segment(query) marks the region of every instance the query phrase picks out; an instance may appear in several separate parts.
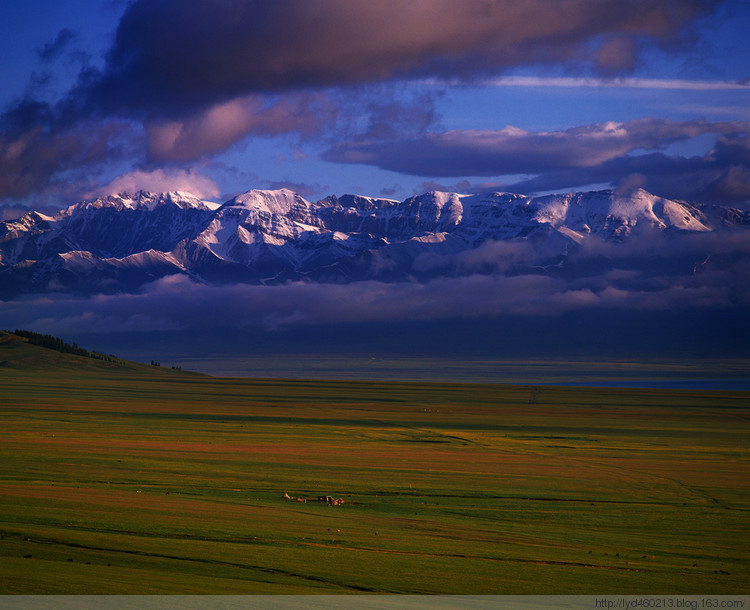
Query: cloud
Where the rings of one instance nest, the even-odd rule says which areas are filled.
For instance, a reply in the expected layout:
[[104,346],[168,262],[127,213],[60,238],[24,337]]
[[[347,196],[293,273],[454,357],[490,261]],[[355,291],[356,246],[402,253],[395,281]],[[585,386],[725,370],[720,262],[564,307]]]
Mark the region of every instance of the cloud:
[[446,0],[418,0],[408,3],[392,0],[369,3],[340,0],[281,0],[270,4],[259,0],[238,3],[227,0],[137,0],[129,5],[121,21],[104,71],[91,90],[97,98],[106,98],[113,105],[172,113],[166,105],[197,109],[253,93],[358,84],[419,76],[471,77],[493,74],[513,66],[547,63],[583,63],[604,74],[632,69],[645,40],[664,45],[674,44],[689,25],[715,7],[713,2],[670,0],[655,3],[644,0],[626,3],[588,0],[532,0],[521,3],[505,0],[470,0],[468,4]]
[[551,243],[541,244],[525,240],[494,241],[490,240],[473,249],[454,254],[422,253],[415,258],[412,266],[414,273],[446,274],[450,275],[489,274],[503,274],[542,265],[564,252],[565,248],[562,242],[558,247]]
[[750,170],[747,165],[731,165],[720,173],[716,179],[706,184],[702,189],[701,195],[705,199],[713,201],[750,201]]
[[[248,95],[375,83],[395,79],[433,76],[460,78],[495,75],[513,67],[545,63],[569,65],[578,62],[604,73],[631,68],[646,42],[664,46],[675,45],[699,18],[715,11],[717,3],[703,0],[667,0],[657,3],[640,0],[623,7],[622,3],[593,0],[534,0],[520,3],[509,0],[469,0],[468,6],[448,0],[418,0],[405,4],[396,0],[367,3],[338,0],[282,0],[270,4],[261,0],[135,0],[127,5],[101,69],[84,69],[66,104],[68,111],[108,115],[112,112],[164,120],[182,118]],[[44,62],[58,58],[78,36],[65,27],[37,53]]]
[[[716,9],[713,2],[694,0],[636,1],[636,5],[588,0],[533,0],[521,3],[510,0],[469,0],[469,6],[449,0],[419,0],[405,4],[397,0],[368,3],[343,0],[282,0],[272,3],[255,0],[239,3],[228,0],[137,0],[127,6],[102,71],[86,70],[68,100],[81,111],[143,118],[149,126],[151,155],[155,159],[182,160],[222,151],[246,136],[315,130],[320,123],[321,108],[301,96],[291,102],[262,102],[268,93],[299,93],[380,83],[396,79],[434,77],[468,79],[497,74],[513,67],[543,63],[590,66],[595,73],[608,74],[631,70],[646,43],[675,45],[700,17]],[[398,132],[404,124],[410,132],[433,121],[428,104],[369,102],[367,136]]]
[[413,136],[409,135],[399,139],[353,141],[335,146],[325,153],[325,158],[331,161],[368,164],[403,173],[426,176],[491,176],[511,174],[533,174],[572,168],[596,167],[639,149],[650,150],[662,148],[672,143],[692,138],[706,133],[733,134],[748,131],[750,124],[742,122],[715,123],[704,121],[675,122],[663,119],[646,118],[628,121],[591,124],[555,132],[533,132],[510,126],[497,130],[458,130]]
[[[496,130],[469,130],[426,133],[382,140],[354,140],[333,146],[323,154],[328,161],[366,164],[406,174],[438,177],[523,175],[532,176],[507,186],[508,190],[539,191],[572,188],[587,184],[632,182],[634,174],[638,176],[641,186],[660,195],[702,199],[745,198],[747,190],[747,169],[750,164],[748,142],[749,122],[672,121],[653,117],[621,122],[597,123],[554,132],[533,132],[513,127]],[[684,157],[658,152],[677,142],[686,141],[704,134],[716,134],[716,145],[702,157]]]
[[267,184],[267,188],[273,190],[285,188],[291,190],[306,199],[321,198],[327,196],[330,192],[328,185],[321,185],[318,183],[308,183],[285,181],[271,181]]
[[84,167],[88,173],[109,162],[130,155],[133,131],[131,126],[121,121],[90,122],[84,121],[61,128],[51,126],[43,119],[38,124],[24,129],[12,129],[0,130],[0,198],[21,198],[31,192],[42,190],[69,172],[76,172]]
[[743,206],[750,198],[750,173],[746,165],[719,161],[710,150],[704,156],[694,157],[671,156],[661,153],[619,157],[595,167],[552,171],[530,178],[506,184],[506,189],[511,191],[528,192],[555,190],[561,191],[591,184],[611,184],[619,188],[634,184],[655,194],[668,198],[707,203],[725,203]]
[[750,245],[746,231],[676,235],[645,231],[618,245],[592,238],[569,250],[566,266],[534,267],[545,256],[532,241],[488,242],[467,253],[416,258],[410,281],[360,281],[347,284],[296,282],[279,285],[205,285],[178,274],[146,284],[135,292],[80,297],[67,294],[47,294],[0,302],[0,317],[5,328],[22,328],[59,335],[91,348],[121,354],[119,346],[126,346],[135,357],[147,358],[160,349],[185,357],[199,357],[205,349],[223,354],[294,353],[361,351],[455,356],[459,354],[517,357],[521,354],[540,359],[581,353],[593,358],[605,348],[620,359],[631,347],[638,358],[667,352],[677,355],[714,356],[747,355],[747,314],[750,309]]
[[72,30],[68,28],[63,28],[58,33],[54,40],[46,44],[37,51],[39,56],[42,61],[47,62],[53,61],[62,55],[69,47],[72,42],[77,38],[77,34]]
[[504,191],[508,181],[488,181],[474,182],[464,179],[453,182],[447,182],[431,180],[424,181],[417,184],[413,191],[413,195],[420,195],[426,192],[433,191],[452,192],[456,193],[469,194],[473,193],[479,194]]
[[481,85],[499,87],[530,87],[553,88],[610,88],[633,89],[662,89],[692,91],[732,91],[737,90],[746,91],[750,90],[750,84],[746,81],[741,82],[731,81],[703,80],[665,79],[622,77],[604,79],[600,78],[582,77],[507,76],[497,78],[481,80]]
[[294,132],[304,135],[316,132],[335,118],[335,111],[324,95],[309,94],[292,96],[271,100],[255,95],[234,99],[212,106],[204,111],[185,119],[150,122],[146,124],[150,160],[155,161],[189,161],[222,152],[248,136],[271,136]]
[[565,282],[541,275],[502,276],[494,275],[471,275],[463,277],[438,279],[421,284],[407,283],[358,282],[346,285],[299,283],[277,286],[255,286],[247,285],[215,286],[197,285],[185,277],[164,278],[146,287],[143,293],[100,296],[88,299],[57,295],[0,304],[6,325],[68,335],[173,330],[188,332],[192,329],[236,329],[240,331],[274,332],[328,325],[343,326],[350,324],[419,322],[458,319],[494,319],[505,316],[550,317],[573,311],[639,310],[644,311],[667,311],[671,309],[721,309],[729,302],[728,288],[705,285],[674,285],[655,290],[629,290],[610,285],[600,288],[567,286]]
[[[697,20],[715,10],[717,3],[705,0],[637,0],[627,3],[592,0],[469,0],[469,4],[447,0],[352,2],[348,0],[246,0],[136,0],[126,5],[112,44],[100,68],[84,63],[75,85],[54,104],[40,103],[33,93],[0,116],[0,159],[8,161],[0,187],[0,197],[23,197],[55,182],[69,182],[68,171],[96,172],[104,159],[131,159],[134,164],[184,163],[218,154],[250,137],[269,137],[291,133],[305,138],[327,129],[329,140],[354,125],[370,139],[425,131],[437,119],[430,99],[420,95],[390,103],[376,102],[362,89],[407,78],[469,79],[494,77],[513,67],[546,64],[560,65],[603,76],[632,70],[645,47],[678,45]],[[38,52],[46,64],[65,54],[77,35],[66,28]],[[435,144],[444,149],[447,136],[442,135]],[[113,138],[114,126],[128,126]],[[477,153],[474,166],[484,158]]]
[[13,220],[18,218],[29,211],[27,208],[20,207],[16,206],[0,206],[0,222],[8,220]]
[[572,306],[585,291],[567,292],[558,282],[541,276],[501,277],[479,276],[438,280],[424,284],[365,282],[343,285],[296,283],[279,286],[236,285],[218,286],[197,285],[184,275],[157,280],[138,294],[100,296],[88,299],[57,295],[0,304],[6,324],[67,334],[98,332],[128,332],[134,330],[180,330],[236,327],[243,330],[254,329],[265,332],[310,325],[374,322],[432,320],[459,316],[471,318],[513,312],[540,313],[551,306]]
[[86,194],[85,198],[89,198],[126,192],[132,193],[141,190],[154,192],[179,191],[189,192],[198,197],[211,200],[218,197],[221,193],[218,185],[210,178],[192,169],[188,170],[172,168],[173,169],[136,170],[116,177],[108,184]]
[[438,115],[435,106],[436,97],[440,97],[440,93],[418,93],[411,99],[399,99],[395,96],[386,92],[373,92],[377,101],[371,101],[366,104],[367,126],[359,137],[380,139],[391,137],[405,133],[423,133],[437,121]]
[[415,260],[413,269],[426,279],[400,282],[362,281],[345,284],[294,282],[281,285],[204,285],[182,275],[169,276],[143,286],[137,293],[102,295],[86,298],[53,294],[0,303],[4,325],[70,334],[97,332],[117,333],[154,330],[229,329],[264,332],[366,323],[383,324],[449,320],[491,320],[511,316],[554,318],[569,312],[614,315],[627,311],[650,313],[702,312],[707,316],[721,316],[723,310],[750,309],[750,245],[745,231],[676,236],[647,231],[619,244],[590,239],[569,252],[569,262],[563,267],[534,267],[546,256],[555,256],[554,247],[544,253],[532,241],[490,242],[457,256],[424,256]]

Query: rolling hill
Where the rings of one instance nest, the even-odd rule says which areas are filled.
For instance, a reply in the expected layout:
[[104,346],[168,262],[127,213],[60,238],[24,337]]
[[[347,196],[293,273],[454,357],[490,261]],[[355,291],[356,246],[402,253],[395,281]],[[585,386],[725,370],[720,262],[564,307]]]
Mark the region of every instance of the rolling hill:
[[182,375],[197,375],[197,373],[188,373],[175,368],[150,365],[92,352],[87,356],[36,345],[26,337],[7,331],[0,331],[0,380],[4,371],[28,375],[65,376],[73,373],[77,376],[87,376],[110,375],[114,373],[130,373],[158,377]]

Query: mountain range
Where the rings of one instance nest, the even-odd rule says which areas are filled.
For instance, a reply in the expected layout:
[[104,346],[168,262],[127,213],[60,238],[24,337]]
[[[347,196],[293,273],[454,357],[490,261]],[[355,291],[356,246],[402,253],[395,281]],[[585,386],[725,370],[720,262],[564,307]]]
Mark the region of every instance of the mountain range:
[[313,203],[287,189],[251,190],[218,205],[184,192],[150,193],[125,193],[73,204],[52,216],[34,212],[0,223],[0,299],[33,293],[111,294],[136,290],[140,285],[174,274],[184,274],[197,283],[216,285],[231,283],[280,284],[300,280],[341,284],[361,280],[398,281],[480,272],[575,274],[574,253],[595,244],[624,245],[643,235],[673,236],[750,229],[750,211],[719,205],[699,205],[661,198],[640,189],[624,194],[609,190],[532,197],[506,192],[472,195],[434,191],[400,201],[351,195],[330,196]]

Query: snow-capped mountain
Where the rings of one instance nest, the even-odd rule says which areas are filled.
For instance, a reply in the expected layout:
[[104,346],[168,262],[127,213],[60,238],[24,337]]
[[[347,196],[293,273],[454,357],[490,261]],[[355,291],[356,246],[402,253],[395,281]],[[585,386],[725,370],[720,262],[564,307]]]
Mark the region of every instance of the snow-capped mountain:
[[[479,252],[487,263],[495,251],[488,246],[501,242],[527,245],[530,255],[489,266],[507,271],[564,269],[570,253],[591,240],[624,244],[637,234],[650,231],[666,235],[711,232],[731,227],[750,228],[750,213],[727,207],[702,207],[661,198],[639,189],[626,197],[611,191],[583,192],[535,197],[509,193],[471,195],[433,191],[401,201],[347,195],[310,202],[290,190],[250,190],[218,206],[183,192],[122,194],[71,205],[52,217],[32,211],[14,220],[0,223],[0,299],[31,292],[70,291],[84,293],[130,291],[149,281],[180,272],[205,283],[243,282],[274,283],[304,279],[333,282],[368,279],[399,280],[461,270],[450,262]],[[499,248],[494,256],[508,256]]]

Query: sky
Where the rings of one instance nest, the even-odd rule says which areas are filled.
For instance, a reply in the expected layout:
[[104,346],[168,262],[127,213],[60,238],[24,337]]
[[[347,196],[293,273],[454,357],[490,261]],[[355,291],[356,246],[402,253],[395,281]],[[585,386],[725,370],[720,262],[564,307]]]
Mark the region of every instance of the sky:
[[663,196],[696,201],[746,202],[750,196],[748,128],[750,121],[750,53],[745,24],[750,23],[750,3],[742,1],[663,0],[464,0],[359,1],[343,0],[134,0],[73,0],[64,3],[34,0],[5,5],[0,23],[0,63],[4,82],[0,97],[0,218],[14,217],[27,208],[46,211],[113,192],[184,190],[217,202],[250,189],[291,188],[310,200],[349,193],[401,199],[430,190],[548,192],[637,185]]
[[[750,45],[747,41],[750,2],[737,0],[283,0],[32,0],[4,4],[0,27],[0,221],[33,209],[49,213],[72,203],[118,192],[183,190],[218,203],[250,189],[290,188],[309,200],[348,193],[402,200],[425,191],[542,193],[641,187],[658,195],[698,203],[720,203],[750,209]],[[404,283],[361,282],[348,285],[204,286],[184,277],[163,278],[130,295],[34,295],[0,304],[4,326],[52,333],[93,349],[149,361],[152,357],[168,362],[188,353],[238,354],[268,350],[349,350],[535,357],[591,354],[749,355],[750,270],[747,239],[738,233],[727,239],[695,236],[673,241],[636,241],[625,254],[603,253],[611,265],[565,282],[535,274],[512,276],[469,269],[464,275]],[[583,253],[578,269],[591,269]]]

